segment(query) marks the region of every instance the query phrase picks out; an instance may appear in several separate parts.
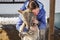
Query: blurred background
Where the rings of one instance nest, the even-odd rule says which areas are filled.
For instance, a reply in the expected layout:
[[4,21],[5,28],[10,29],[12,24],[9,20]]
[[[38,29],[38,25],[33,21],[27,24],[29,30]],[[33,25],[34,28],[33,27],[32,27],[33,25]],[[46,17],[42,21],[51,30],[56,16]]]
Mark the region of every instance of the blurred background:
[[[20,40],[20,37],[18,36],[18,31],[16,30],[16,26],[15,25],[16,25],[18,19],[19,14],[17,10],[19,10],[22,6],[26,0],[0,0],[0,34],[1,36],[0,36],[0,40]],[[57,38],[55,40],[60,40],[59,38],[60,38],[60,3],[59,2],[60,2],[60,0],[56,0],[56,2],[55,2],[55,18],[54,19],[56,20],[54,21],[54,26],[55,26],[54,29],[55,30],[55,37]],[[44,4],[44,8],[46,10],[46,22],[47,24],[49,23],[49,12],[50,12],[50,0],[37,0],[41,2]],[[4,36],[7,35],[8,37],[4,39],[1,39],[3,34],[2,33],[5,33]],[[46,34],[48,34],[48,30]],[[4,3],[4,2],[7,2],[7,3]],[[2,29],[3,31],[1,31]],[[45,37],[48,38],[48,37]],[[1,2],[2,2],[2,3]],[[9,3],[10,2],[10,3]],[[9,36],[8,35],[9,35]],[[8,39],[7,39],[8,38]]]

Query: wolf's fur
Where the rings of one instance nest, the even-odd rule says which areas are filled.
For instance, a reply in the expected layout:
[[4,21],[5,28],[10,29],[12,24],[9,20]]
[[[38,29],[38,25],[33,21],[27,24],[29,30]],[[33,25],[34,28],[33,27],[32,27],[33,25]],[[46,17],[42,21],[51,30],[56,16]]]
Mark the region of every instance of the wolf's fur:
[[37,40],[38,35],[39,37],[39,32],[38,25],[35,26],[35,30],[35,31],[30,29],[34,28],[31,24],[32,24],[32,17],[36,18],[36,17],[32,12],[31,14],[29,9],[28,9],[24,11],[18,11],[22,13],[21,14],[23,15],[22,21],[23,19],[23,23],[20,28],[20,31],[21,33],[24,28],[26,24],[27,28],[29,25],[30,30],[29,28],[29,31],[24,35],[23,33],[24,37],[21,39],[24,40]]
[[[30,27],[32,22],[31,20],[32,20],[32,17],[36,17],[33,13],[31,13],[30,9],[26,9],[26,10],[22,11],[19,10],[20,13],[22,14],[22,20],[23,20],[23,23],[20,28],[23,29],[24,27],[23,25],[25,24],[25,26],[28,28]],[[23,27],[22,26],[23,26]],[[22,27],[22,28],[21,27]]]
[[9,40],[9,38],[6,31],[1,29],[0,30],[0,40]]
[[[25,40],[37,40],[37,39],[39,36],[39,31],[37,25],[36,27],[36,31],[30,30],[29,31],[22,39]],[[32,26],[32,28],[33,28],[33,27]]]

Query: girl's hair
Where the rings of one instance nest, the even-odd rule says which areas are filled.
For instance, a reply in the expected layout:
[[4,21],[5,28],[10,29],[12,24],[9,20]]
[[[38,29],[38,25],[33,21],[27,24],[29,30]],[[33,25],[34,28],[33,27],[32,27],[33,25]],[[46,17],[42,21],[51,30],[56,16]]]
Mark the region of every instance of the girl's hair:
[[35,1],[31,1],[30,3],[29,1],[28,8],[30,8],[32,10],[38,8],[39,8],[39,4]]

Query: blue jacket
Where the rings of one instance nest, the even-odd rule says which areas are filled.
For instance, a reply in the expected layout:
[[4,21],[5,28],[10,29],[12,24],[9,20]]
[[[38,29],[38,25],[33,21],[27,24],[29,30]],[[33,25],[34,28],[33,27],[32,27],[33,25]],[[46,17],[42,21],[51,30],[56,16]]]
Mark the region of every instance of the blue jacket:
[[[36,0],[35,0],[39,5],[40,11],[37,16],[37,18],[40,23],[41,24],[37,27],[40,29],[45,29],[46,27],[46,23],[45,14],[44,5],[40,2]],[[21,19],[22,18],[20,14],[19,17],[18,21],[16,25],[17,30],[19,31],[19,29],[23,22]],[[21,10],[25,10],[26,9],[29,2],[29,0],[27,0],[22,7],[22,8],[19,9]],[[24,27],[24,31],[27,31],[26,27],[25,29]]]

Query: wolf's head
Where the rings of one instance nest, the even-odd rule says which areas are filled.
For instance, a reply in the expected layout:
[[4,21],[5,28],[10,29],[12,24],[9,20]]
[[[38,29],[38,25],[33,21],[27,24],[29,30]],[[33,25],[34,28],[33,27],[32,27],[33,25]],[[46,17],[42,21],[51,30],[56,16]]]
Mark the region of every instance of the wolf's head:
[[19,12],[23,15],[24,19],[23,21],[27,20],[26,21],[27,23],[30,28],[32,21],[33,16],[35,18],[37,17],[32,13],[30,9],[25,9],[27,10],[21,11],[19,9]]

